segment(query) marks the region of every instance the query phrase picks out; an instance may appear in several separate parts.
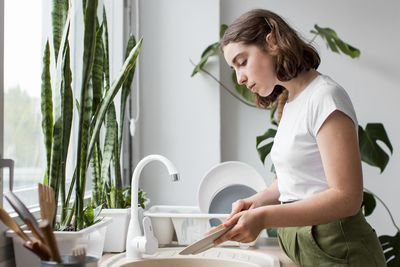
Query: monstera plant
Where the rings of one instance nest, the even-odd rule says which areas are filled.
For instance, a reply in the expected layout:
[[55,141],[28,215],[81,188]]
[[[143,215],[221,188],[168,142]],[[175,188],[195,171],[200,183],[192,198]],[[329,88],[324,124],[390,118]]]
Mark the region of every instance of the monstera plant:
[[[57,202],[61,203],[60,221],[54,225],[59,229],[70,228],[74,230],[79,230],[95,222],[95,212],[92,205],[84,205],[84,199],[85,187],[88,176],[88,167],[92,166],[94,191],[104,196],[103,191],[98,187],[114,186],[114,192],[120,192],[121,187],[120,176],[116,175],[114,182],[102,182],[98,180],[109,181],[108,177],[111,159],[113,160],[115,173],[119,172],[122,126],[118,127],[116,120],[115,107],[113,101],[118,92],[122,90],[121,109],[125,108],[126,100],[132,80],[135,65],[141,49],[142,39],[135,43],[134,38],[130,38],[124,63],[114,81],[110,82],[108,67],[108,48],[105,12],[103,7],[103,19],[98,19],[98,0],[82,1],[84,20],[84,27],[83,36],[74,38],[83,42],[83,54],[81,80],[77,78],[77,73],[71,73],[71,58],[69,41],[72,13],[72,7],[68,0],[53,0],[52,19],[52,42],[47,41],[45,48],[43,59],[41,102],[42,120],[42,126],[46,151],[47,166],[45,174],[44,183],[49,185],[54,189]],[[66,169],[70,145],[76,159],[72,164],[74,168],[73,174],[67,180]],[[72,80],[81,81],[78,90],[72,90]],[[77,143],[70,144],[71,134],[77,135]],[[115,194],[109,202],[119,202],[119,194]],[[56,75],[52,78],[51,61],[54,65]],[[72,125],[77,125],[76,133],[72,132]],[[94,203],[98,204],[98,195],[94,195]],[[73,118],[74,108],[78,114],[78,118]],[[105,126],[105,134],[100,134],[101,128]],[[73,91],[79,92],[79,96],[74,96]],[[101,136],[105,136],[104,142],[100,142]],[[73,193],[75,193],[75,200],[71,203]]]
[[[389,160],[390,156],[381,146],[386,146],[392,155],[393,148],[384,127],[382,123],[368,123],[363,129],[362,125],[358,127],[359,143],[362,161],[372,166],[380,168],[381,174],[386,167]],[[397,231],[395,236],[379,236],[388,266],[400,266],[400,228],[396,224],[390,211],[382,200],[371,191],[364,189],[363,211],[367,217],[372,213],[376,205],[376,199],[381,202],[389,214],[393,224]],[[231,75],[235,90],[231,89],[204,68],[209,58],[218,55],[220,48],[220,42],[215,42],[207,47],[202,53],[200,61],[195,66],[192,73],[192,77],[201,72],[207,74],[217,82],[231,95],[244,104],[251,107],[258,108],[255,103],[255,95],[243,85],[239,85],[234,71]],[[287,94],[283,93],[270,107],[264,108],[270,111],[269,119],[272,127],[256,138],[256,147],[261,161],[264,163],[271,150],[276,133],[283,107],[283,103],[287,101]],[[322,38],[327,44],[327,48],[336,53],[342,53],[352,58],[356,58],[360,56],[360,50],[348,44],[341,40],[333,29],[329,28],[325,28],[315,25],[313,30],[309,31],[314,35],[313,40],[318,37]],[[221,39],[228,25],[222,24],[220,30],[220,37]],[[272,172],[274,170],[272,165]]]

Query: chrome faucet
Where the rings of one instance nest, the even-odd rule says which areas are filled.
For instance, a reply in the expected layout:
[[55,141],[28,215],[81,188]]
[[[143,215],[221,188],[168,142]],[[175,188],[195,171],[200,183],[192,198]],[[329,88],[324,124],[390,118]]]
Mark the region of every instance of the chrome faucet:
[[126,257],[130,259],[138,259],[142,258],[142,253],[149,254],[154,254],[158,248],[158,240],[154,237],[150,219],[145,217],[143,220],[144,237],[142,234],[139,223],[138,202],[138,191],[140,175],[143,169],[149,162],[156,161],[161,161],[166,167],[173,181],[179,181],[179,176],[177,170],[170,160],[160,155],[150,155],[143,158],[137,165],[132,175],[131,188],[131,215],[126,242]]

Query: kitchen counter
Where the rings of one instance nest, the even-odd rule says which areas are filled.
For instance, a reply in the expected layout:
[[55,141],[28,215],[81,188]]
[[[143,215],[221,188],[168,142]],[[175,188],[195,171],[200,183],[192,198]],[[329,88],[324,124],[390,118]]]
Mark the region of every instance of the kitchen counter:
[[[278,257],[279,260],[281,264],[281,267],[297,267],[297,265],[289,258],[286,255],[279,246],[277,239],[272,238],[260,238],[254,247],[250,247],[249,250],[251,250],[256,251],[262,253],[264,252],[274,256]],[[105,253],[102,258],[100,262],[100,263],[113,256],[120,253]]]

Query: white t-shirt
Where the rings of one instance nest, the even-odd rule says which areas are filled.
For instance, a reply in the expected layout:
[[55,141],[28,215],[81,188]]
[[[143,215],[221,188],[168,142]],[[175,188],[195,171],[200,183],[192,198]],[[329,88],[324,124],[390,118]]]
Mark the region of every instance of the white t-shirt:
[[356,115],[350,99],[344,89],[329,77],[325,75],[319,75],[292,101],[285,104],[281,120],[276,134],[271,152],[271,156],[278,179],[278,187],[280,192],[280,196],[279,200],[283,202],[299,200],[307,198],[317,193],[328,189],[328,185],[321,158],[316,139],[317,134],[323,123],[333,111],[338,110],[350,117],[353,121],[357,131],[358,127]]

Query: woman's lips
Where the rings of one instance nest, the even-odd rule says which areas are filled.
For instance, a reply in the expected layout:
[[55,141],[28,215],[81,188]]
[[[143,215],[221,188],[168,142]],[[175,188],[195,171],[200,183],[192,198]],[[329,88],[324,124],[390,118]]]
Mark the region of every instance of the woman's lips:
[[255,90],[255,84],[251,85],[249,88],[253,93],[257,92]]

